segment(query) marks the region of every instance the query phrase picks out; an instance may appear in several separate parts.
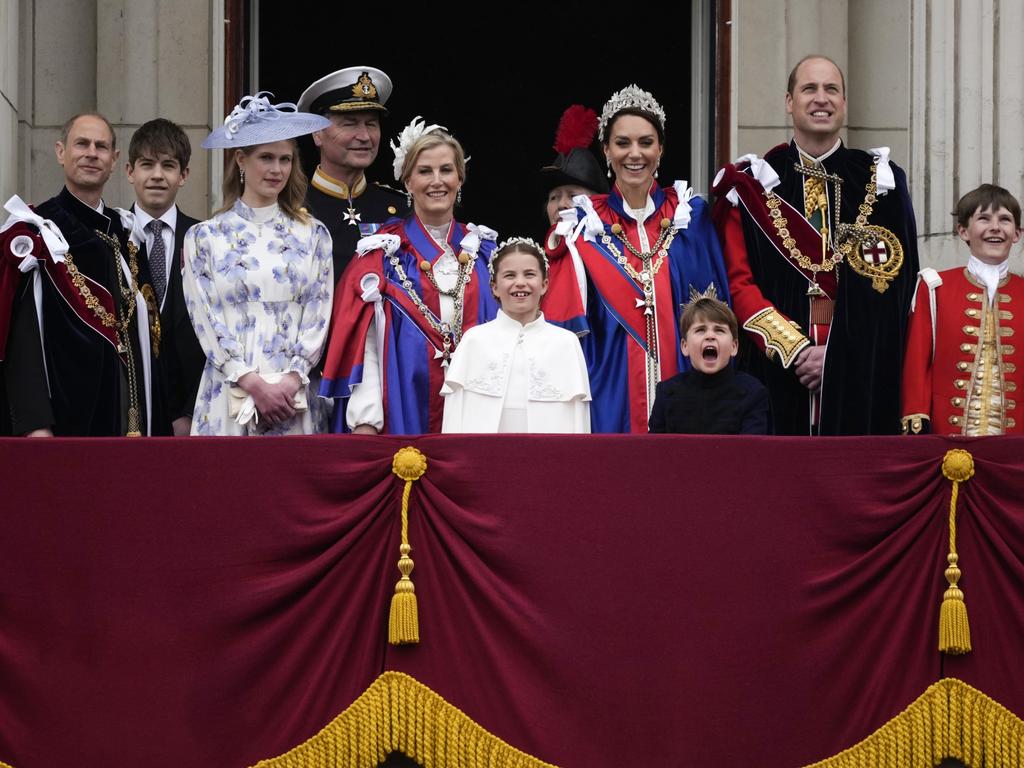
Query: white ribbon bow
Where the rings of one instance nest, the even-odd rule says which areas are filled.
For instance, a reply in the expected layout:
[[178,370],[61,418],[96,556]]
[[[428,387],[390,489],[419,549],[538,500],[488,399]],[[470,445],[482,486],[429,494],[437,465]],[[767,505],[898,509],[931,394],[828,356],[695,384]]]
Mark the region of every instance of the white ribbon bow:
[[559,211],[560,220],[555,226],[554,233],[562,238],[566,238],[570,236],[578,223],[578,215],[575,208],[567,208]]
[[[769,163],[755,154],[748,154],[734,160],[734,166],[748,161],[751,174],[761,185],[765,191],[769,192],[781,183],[778,175]],[[739,197],[734,187],[725,196],[734,207],[739,206]],[[712,186],[719,184],[726,169],[722,168],[716,176]]]
[[362,238],[357,242],[356,251],[358,256],[362,257],[371,252],[379,249],[384,251],[386,257],[390,257],[398,250],[401,240],[399,236],[392,234],[373,234]]
[[386,320],[382,296],[379,289],[380,285],[380,277],[374,273],[367,273],[360,280],[361,299],[365,302],[374,304],[374,316],[376,347],[378,356],[377,360],[382,366],[384,359],[384,349]]
[[677,230],[686,229],[690,221],[692,209],[689,201],[693,198],[694,194],[692,187],[688,186],[685,180],[676,180],[673,185],[678,197],[678,203],[673,218],[673,225]]
[[460,249],[464,251],[473,257],[477,256],[482,240],[487,240],[492,242],[496,241],[497,236],[497,232],[484,225],[476,225],[470,222],[467,226],[468,232],[460,242]]
[[583,231],[585,240],[592,241],[598,236],[604,234],[604,225],[594,208],[590,197],[585,195],[578,195],[573,197],[573,205],[584,210],[584,222]]
[[[38,215],[18,196],[14,195],[5,204],[4,209],[10,214],[8,218],[0,229],[0,234],[18,223],[30,224],[37,229],[49,252],[52,260],[56,263],[63,262],[69,249],[68,244],[57,226],[53,222]],[[34,260],[29,267],[19,265],[19,269],[24,272],[35,267],[36,263]]]
[[286,114],[284,108],[293,113],[297,111],[296,103],[287,102],[275,105],[271,104],[267,97],[274,95],[267,91],[262,91],[252,96],[244,96],[225,119],[226,133],[227,138],[232,139],[242,127],[246,123],[253,121],[275,120]]
[[884,196],[890,191],[895,189],[895,182],[894,173],[889,162],[890,147],[879,147],[868,150],[874,157],[876,164],[876,192],[879,197]]
[[138,217],[130,211],[125,209],[115,207],[114,209],[119,215],[122,226],[129,234],[129,240],[137,247],[141,247],[146,240],[145,231]]

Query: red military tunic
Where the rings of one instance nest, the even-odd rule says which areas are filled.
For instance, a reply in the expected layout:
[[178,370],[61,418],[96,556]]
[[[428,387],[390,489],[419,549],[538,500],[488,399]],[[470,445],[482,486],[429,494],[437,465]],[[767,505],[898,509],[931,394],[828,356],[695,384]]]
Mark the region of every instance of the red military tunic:
[[957,435],[985,435],[1022,432],[1020,422],[1016,417],[1017,395],[1020,379],[1017,345],[1024,331],[1024,278],[1011,274],[998,283],[994,302],[989,303],[987,289],[967,269],[960,267],[937,273],[941,281],[934,292],[935,318],[933,338],[932,304],[926,280],[919,281],[914,310],[911,316],[902,378],[902,420],[904,434],[925,431],[925,421],[929,420],[931,433]]

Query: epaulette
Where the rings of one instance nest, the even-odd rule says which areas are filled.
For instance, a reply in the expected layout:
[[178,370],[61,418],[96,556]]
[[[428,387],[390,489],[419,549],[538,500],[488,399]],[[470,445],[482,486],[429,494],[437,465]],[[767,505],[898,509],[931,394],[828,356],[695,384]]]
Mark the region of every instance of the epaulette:
[[381,183],[376,181],[372,183],[377,187],[387,192],[397,195],[401,196],[403,198],[405,197],[405,193],[394,188],[386,184]]

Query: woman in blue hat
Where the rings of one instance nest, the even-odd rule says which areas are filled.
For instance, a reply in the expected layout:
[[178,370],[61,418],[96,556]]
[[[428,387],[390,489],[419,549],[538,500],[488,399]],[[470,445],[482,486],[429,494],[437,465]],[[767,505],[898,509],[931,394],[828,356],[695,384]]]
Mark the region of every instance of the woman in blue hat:
[[308,434],[324,431],[327,417],[310,387],[309,373],[321,356],[330,318],[333,288],[332,241],[325,227],[302,208],[307,182],[300,166],[295,138],[326,127],[330,121],[320,116],[296,111],[293,104],[272,105],[263,94],[245,98],[203,143],[203,147],[229,150],[224,186],[224,205],[212,218],[193,227],[185,238],[183,284],[188,312],[207,358],[191,425],[193,435]]

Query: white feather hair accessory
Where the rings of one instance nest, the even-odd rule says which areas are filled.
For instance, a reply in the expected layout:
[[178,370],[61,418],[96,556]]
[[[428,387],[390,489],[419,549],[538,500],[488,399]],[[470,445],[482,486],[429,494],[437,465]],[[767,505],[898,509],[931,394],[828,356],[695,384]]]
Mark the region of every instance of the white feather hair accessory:
[[395,156],[393,165],[395,181],[401,181],[401,173],[405,158],[409,149],[417,139],[428,133],[439,130],[447,131],[446,127],[436,124],[426,125],[421,116],[415,116],[409,125],[405,127],[397,137],[397,143],[391,140],[390,144]]

